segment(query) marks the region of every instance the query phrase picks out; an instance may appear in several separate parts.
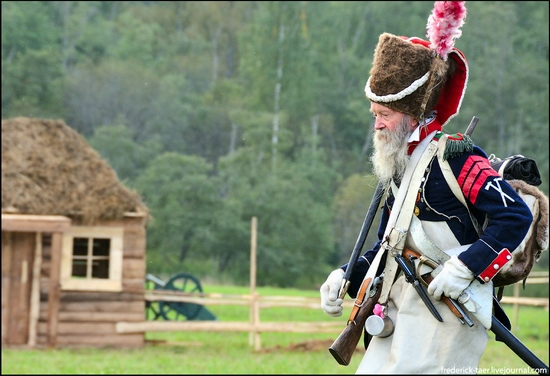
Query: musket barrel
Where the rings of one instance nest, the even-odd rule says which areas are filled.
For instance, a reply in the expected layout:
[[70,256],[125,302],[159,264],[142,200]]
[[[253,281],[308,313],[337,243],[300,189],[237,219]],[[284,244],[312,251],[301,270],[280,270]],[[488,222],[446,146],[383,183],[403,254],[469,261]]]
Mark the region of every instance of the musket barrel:
[[515,353],[536,372],[541,375],[548,375],[549,367],[545,364],[501,323],[494,315],[492,318],[492,324],[490,330]]
[[344,299],[349,285],[349,281],[354,267],[362,249],[368,233],[375,217],[383,194],[383,184],[379,181],[373,196],[356,242],[348,263],[342,282],[339,294],[339,298]]

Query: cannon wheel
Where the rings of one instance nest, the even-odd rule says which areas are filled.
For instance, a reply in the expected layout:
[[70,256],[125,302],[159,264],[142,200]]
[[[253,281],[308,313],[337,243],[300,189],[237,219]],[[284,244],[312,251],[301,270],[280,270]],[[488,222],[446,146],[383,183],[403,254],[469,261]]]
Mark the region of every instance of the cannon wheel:
[[[160,313],[165,320],[181,320],[185,319],[190,320],[194,319],[199,313],[202,307],[201,305],[192,303],[182,302],[173,302],[159,301],[159,307]],[[194,276],[188,273],[180,273],[171,277],[165,284],[164,289],[173,290],[184,292],[202,292],[202,287],[199,280]]]
[[[162,317],[158,301],[146,301],[146,320],[156,320]],[[145,282],[145,290],[158,290],[163,289],[164,283],[161,279],[153,275],[147,274]]]

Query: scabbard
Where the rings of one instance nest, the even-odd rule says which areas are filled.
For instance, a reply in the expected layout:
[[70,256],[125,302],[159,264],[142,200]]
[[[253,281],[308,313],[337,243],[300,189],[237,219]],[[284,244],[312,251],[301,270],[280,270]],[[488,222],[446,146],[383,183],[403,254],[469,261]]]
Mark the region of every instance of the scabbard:
[[394,257],[396,262],[399,266],[405,275],[405,278],[408,283],[412,284],[415,289],[422,300],[428,309],[432,314],[438,321],[443,322],[443,320],[441,316],[434,305],[429,298],[427,293],[424,289],[414,271],[410,267],[407,263],[405,257],[397,253]]
[[434,305],[429,298],[427,293],[424,289],[423,287],[418,280],[412,283],[417,292],[424,303],[428,309],[432,314],[439,322],[443,322],[443,319],[439,313]]

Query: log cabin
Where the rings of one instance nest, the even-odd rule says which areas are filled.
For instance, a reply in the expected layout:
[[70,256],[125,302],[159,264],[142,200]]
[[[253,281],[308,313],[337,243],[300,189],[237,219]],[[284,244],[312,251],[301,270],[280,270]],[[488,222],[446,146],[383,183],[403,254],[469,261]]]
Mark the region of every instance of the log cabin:
[[145,317],[144,291],[146,270],[146,226],[149,214],[139,195],[121,183],[115,172],[87,142],[81,135],[60,120],[19,117],[2,120],[2,346],[32,348],[51,347],[142,347],[145,343],[144,333],[118,334],[115,328],[117,322],[143,321]]

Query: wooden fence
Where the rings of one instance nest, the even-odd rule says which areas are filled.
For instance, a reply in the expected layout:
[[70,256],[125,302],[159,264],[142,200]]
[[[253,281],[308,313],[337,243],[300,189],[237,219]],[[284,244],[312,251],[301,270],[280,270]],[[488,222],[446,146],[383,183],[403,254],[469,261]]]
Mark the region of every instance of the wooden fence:
[[[249,321],[222,322],[218,321],[154,321],[132,322],[120,322],[115,325],[118,333],[158,332],[171,331],[244,332],[250,332],[250,344],[256,350],[261,350],[261,342],[260,333],[265,332],[314,333],[339,333],[345,328],[347,317],[329,321],[309,322],[260,322],[260,310],[275,307],[295,307],[317,309],[321,311],[320,298],[293,297],[283,296],[262,296],[255,294],[232,295],[213,293],[187,293],[175,291],[159,290],[147,290],[145,294],[145,300],[149,302],[161,301],[168,302],[182,302],[198,304],[203,306],[224,305],[242,305],[250,307]],[[350,300],[344,303],[344,307],[351,308],[354,302]]]
[[[206,331],[213,332],[230,331],[249,332],[250,345],[256,350],[261,350],[261,342],[260,333],[265,332],[299,332],[322,333],[340,333],[345,327],[347,318],[343,318],[324,322],[260,322],[260,309],[272,307],[297,307],[317,309],[321,309],[320,298],[313,298],[276,296],[262,297],[256,291],[256,251],[257,243],[256,232],[257,220],[254,216],[251,221],[250,294],[242,295],[191,293],[163,290],[146,290],[144,298],[147,302],[163,301],[168,302],[183,302],[199,304],[204,306],[217,305],[246,305],[250,307],[249,322],[187,321],[154,321],[132,322],[117,322],[116,327],[117,333],[141,333],[153,331]],[[348,302],[343,306],[351,307],[353,302]]]
[[[146,290],[144,300],[150,302],[160,301],[169,302],[184,302],[197,304],[205,306],[218,305],[246,305],[250,307],[249,322],[189,321],[154,321],[132,322],[118,322],[115,329],[119,333],[136,333],[168,331],[202,331],[215,332],[228,331],[249,332],[249,341],[256,351],[261,349],[261,342],[260,333],[265,332],[298,332],[321,333],[341,333],[347,322],[347,315],[333,320],[322,322],[260,322],[260,309],[275,307],[295,307],[321,309],[320,298],[314,298],[279,296],[260,296],[256,291],[256,218],[253,216],[251,224],[251,247],[250,294],[240,295],[232,295],[213,293],[188,293],[166,290]],[[549,298],[530,298],[520,297],[520,283],[514,285],[514,296],[504,296],[501,302],[505,304],[513,304],[514,308],[513,321],[513,328],[517,327],[520,305],[529,305],[549,307]],[[527,284],[544,283],[549,284],[548,272],[537,273],[533,272],[527,280]],[[344,308],[352,308],[353,302],[350,298],[343,303]]]
[[[260,322],[260,310],[275,307],[296,307],[316,309],[320,309],[320,298],[291,297],[287,296],[261,296],[254,294],[233,295],[214,293],[186,293],[177,291],[161,290],[147,290],[145,294],[145,300],[149,302],[161,301],[168,302],[187,302],[206,306],[221,305],[244,305],[250,307],[250,313],[249,322],[191,321],[162,321],[120,322],[116,324],[117,333],[124,333],[173,331],[246,332],[250,333],[250,344],[256,350],[261,350],[261,332],[339,333],[346,327],[347,315],[331,321],[307,322]],[[517,329],[520,305],[527,305],[549,308],[549,298],[529,298],[520,296],[520,283],[513,285],[514,296],[504,296],[500,302],[504,304],[512,304],[514,308],[512,319],[513,327]],[[549,283],[548,271],[543,273],[536,273],[527,280],[527,284]],[[344,307],[351,309],[353,301],[349,299],[344,302]]]
[[[501,302],[503,304],[513,304],[512,327],[513,331],[518,329],[519,315],[519,309],[520,305],[526,305],[544,307],[548,312],[549,306],[549,298],[540,298],[520,297],[520,291],[522,283],[521,281],[512,286],[513,288],[513,296],[503,296]],[[549,271],[544,272],[532,272],[526,281],[526,284],[549,284]]]

